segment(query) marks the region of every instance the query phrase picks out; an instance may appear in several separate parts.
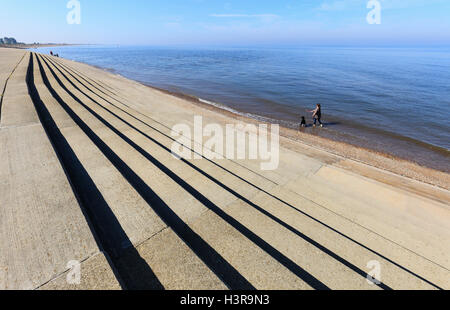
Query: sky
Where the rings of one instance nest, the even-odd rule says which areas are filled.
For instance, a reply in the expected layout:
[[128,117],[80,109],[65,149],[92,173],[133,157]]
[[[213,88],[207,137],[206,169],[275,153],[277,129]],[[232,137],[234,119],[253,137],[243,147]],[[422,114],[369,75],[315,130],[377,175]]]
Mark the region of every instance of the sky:
[[378,0],[381,6],[380,24],[368,24],[367,17],[374,7],[367,8],[369,0],[167,0],[71,0],[80,2],[80,24],[69,24],[66,17],[71,11],[67,6],[69,0],[0,0],[0,37],[14,37],[19,41],[29,43],[35,42],[48,43],[147,45],[256,46],[341,45],[413,45],[417,46],[438,45],[450,45],[450,0]]

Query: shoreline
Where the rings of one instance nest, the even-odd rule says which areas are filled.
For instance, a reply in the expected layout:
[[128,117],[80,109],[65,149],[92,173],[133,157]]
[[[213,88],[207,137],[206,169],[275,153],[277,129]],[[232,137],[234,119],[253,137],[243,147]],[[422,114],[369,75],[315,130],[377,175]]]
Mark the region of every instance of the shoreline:
[[[371,166],[380,169],[405,177],[409,178],[448,190],[450,190],[450,186],[448,182],[450,180],[450,176],[448,172],[420,165],[416,162],[390,154],[386,152],[382,152],[345,142],[339,141],[305,132],[300,131],[280,125],[280,135],[293,141],[303,143],[311,147]],[[195,96],[181,93],[174,92],[133,80],[134,81],[147,87],[184,100],[208,110],[216,112],[231,118],[249,123],[258,124],[262,121],[233,112],[201,101],[201,99]],[[442,182],[425,177],[425,175],[433,175],[434,170],[438,175],[442,174],[448,177]],[[405,165],[412,169],[409,173],[404,170]],[[106,72],[111,73],[105,69],[98,68]],[[399,169],[397,163],[402,163]],[[440,179],[439,175],[436,179]],[[127,78],[120,75],[120,77]]]
[[[192,101],[193,103],[201,105],[205,107],[211,107],[225,113],[230,113],[233,115],[265,123],[276,122],[278,121],[280,126],[288,130],[298,131],[293,124],[285,125],[291,121],[275,119],[243,111],[239,111],[225,105],[200,98],[194,95],[169,90],[159,87],[138,80],[130,79],[146,86],[180,98]],[[376,130],[399,140],[406,141],[441,154],[443,155],[450,156],[450,150],[443,147],[419,140],[398,134],[358,124],[358,127],[364,128],[370,130]],[[328,137],[320,136],[316,133],[312,133],[312,124],[307,124],[307,127],[300,131],[300,132],[329,140],[348,144],[375,152],[385,154],[385,155],[413,162],[420,164],[411,159],[404,158],[390,153],[364,147],[354,143],[337,140]],[[352,136],[351,134],[332,129],[333,131],[342,135],[347,135]],[[93,66],[110,73],[117,74],[109,69]],[[439,171],[450,173],[450,167],[447,171],[441,170]],[[325,130],[330,128],[325,125]],[[317,126],[316,130],[320,130]],[[428,167],[437,170],[439,170],[431,167]]]
[[[302,143],[306,145],[347,159],[352,160],[404,177],[421,182],[447,190],[450,190],[450,172],[419,164],[411,159],[404,158],[385,152],[372,149],[346,142],[334,140],[330,138],[317,135],[307,132],[302,132],[280,125],[280,136],[286,138],[295,143]],[[254,124],[267,123],[263,121],[231,111],[221,107],[204,102],[199,98],[193,95],[167,90],[141,81],[126,77],[115,70],[113,70],[99,66],[73,60],[65,59],[75,63],[80,63],[98,70],[110,75],[134,82],[146,87],[183,100],[201,108],[218,113],[226,117],[236,120]],[[427,143],[411,139],[420,143]],[[442,151],[445,149],[437,147]]]

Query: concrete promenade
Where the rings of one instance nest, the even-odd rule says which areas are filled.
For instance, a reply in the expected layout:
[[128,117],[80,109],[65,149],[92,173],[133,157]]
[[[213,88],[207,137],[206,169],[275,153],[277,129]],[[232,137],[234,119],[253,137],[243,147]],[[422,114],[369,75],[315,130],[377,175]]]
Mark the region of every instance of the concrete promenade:
[[[0,49],[0,91],[2,95],[0,112],[0,289],[295,289],[450,289],[450,191],[410,179],[282,137],[279,169],[272,171],[262,171],[258,160],[176,160],[170,152],[173,142],[170,129],[176,124],[184,123],[193,126],[194,115],[202,115],[205,123],[227,124],[240,121],[228,116],[87,65],[22,50]],[[73,260],[80,262],[81,280],[79,285],[67,282]],[[381,284],[369,285],[366,275],[379,265]]]

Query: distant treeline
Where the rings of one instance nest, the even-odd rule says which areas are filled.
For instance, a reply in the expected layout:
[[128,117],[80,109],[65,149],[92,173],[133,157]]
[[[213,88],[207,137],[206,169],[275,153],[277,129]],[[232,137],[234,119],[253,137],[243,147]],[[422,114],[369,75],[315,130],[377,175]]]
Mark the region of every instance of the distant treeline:
[[5,37],[4,38],[0,38],[0,44],[9,45],[10,45],[25,44],[23,43],[17,42],[15,38],[11,38]]

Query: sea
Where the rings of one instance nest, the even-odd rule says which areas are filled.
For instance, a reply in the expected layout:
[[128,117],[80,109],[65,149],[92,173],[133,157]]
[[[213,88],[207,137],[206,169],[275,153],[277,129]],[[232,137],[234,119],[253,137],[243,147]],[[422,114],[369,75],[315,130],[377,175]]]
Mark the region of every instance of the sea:
[[[34,51],[47,54],[52,51],[61,57],[93,65],[141,83],[174,92],[193,96],[205,103],[266,122],[277,123],[288,128],[298,128],[301,117],[305,116],[309,125],[305,130],[312,134],[337,140],[409,160],[430,168],[450,173],[450,47],[312,47],[278,48],[254,47],[250,48],[122,46],[112,45],[86,45],[40,48]],[[312,114],[306,111],[314,109],[317,103],[322,105],[324,128],[312,128]]]

